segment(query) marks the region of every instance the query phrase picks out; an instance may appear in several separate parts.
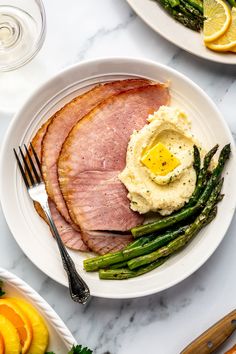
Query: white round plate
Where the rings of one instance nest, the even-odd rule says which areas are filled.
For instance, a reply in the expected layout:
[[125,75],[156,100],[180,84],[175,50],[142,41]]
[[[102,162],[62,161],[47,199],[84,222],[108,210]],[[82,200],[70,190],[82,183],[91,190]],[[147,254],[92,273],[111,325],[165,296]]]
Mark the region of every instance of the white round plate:
[[47,226],[35,211],[32,202],[28,196],[14,158],[12,149],[24,143],[28,144],[42,123],[59,109],[67,102],[96,83],[117,79],[139,76],[163,82],[168,80],[170,84],[172,103],[186,110],[193,122],[193,130],[199,140],[203,142],[205,147],[209,148],[218,143],[222,146],[230,141],[233,153],[226,169],[227,174],[224,186],[225,197],[219,207],[219,215],[209,226],[205,228],[185,250],[173,257],[160,268],[140,277],[122,281],[113,281],[99,280],[97,273],[86,273],[83,269],[83,261],[88,255],[84,253],[70,251],[78,270],[88,284],[92,295],[101,297],[114,298],[126,298],[142,296],[161,291],[179,282],[197,270],[211,255],[224,237],[233,215],[236,199],[235,182],[236,178],[234,144],[232,136],[224,120],[214,104],[203,91],[185,76],[165,66],[149,61],[127,58],[111,58],[109,59],[99,59],[82,63],[69,68],[48,81],[33,94],[13,120],[5,137],[2,148],[0,166],[0,193],[3,211],[12,233],[19,245],[28,257],[45,273],[58,282],[67,286],[67,281],[56,244]]
[[174,44],[183,49],[199,57],[210,60],[216,62],[227,64],[236,64],[236,53],[220,53],[214,52],[208,49],[204,45],[203,38],[202,34],[191,30],[187,28],[178,22],[173,19],[158,3],[158,1],[148,0],[126,0],[132,8],[144,22],[148,25],[155,31],[163,37]]
[[23,298],[34,306],[38,310],[45,320],[49,331],[49,342],[48,351],[52,351],[58,354],[64,354],[69,351],[76,342],[76,341],[68,329],[63,322],[56,313],[42,297],[26,283],[21,279],[15,275],[4,269],[0,267],[0,278],[3,282],[3,289],[7,295],[5,296]]

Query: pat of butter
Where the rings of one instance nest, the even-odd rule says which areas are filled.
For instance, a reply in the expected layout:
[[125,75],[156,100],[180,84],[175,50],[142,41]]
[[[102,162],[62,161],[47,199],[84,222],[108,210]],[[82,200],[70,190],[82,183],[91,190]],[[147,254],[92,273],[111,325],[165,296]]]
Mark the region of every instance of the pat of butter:
[[180,165],[180,160],[173,155],[162,143],[158,143],[144,154],[145,155],[141,158],[141,162],[153,173],[157,175],[164,176],[173,171],[176,167]]

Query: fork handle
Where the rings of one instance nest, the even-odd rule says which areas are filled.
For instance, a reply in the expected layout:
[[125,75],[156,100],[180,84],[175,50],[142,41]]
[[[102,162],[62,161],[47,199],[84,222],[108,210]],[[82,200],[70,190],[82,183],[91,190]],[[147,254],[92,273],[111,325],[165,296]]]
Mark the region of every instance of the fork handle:
[[78,273],[76,269],[73,261],[66,249],[62,241],[52,217],[48,203],[47,201],[46,203],[41,205],[48,220],[52,232],[55,237],[61,256],[64,268],[66,272],[68,277],[70,294],[72,299],[77,302],[84,304],[87,302],[90,296],[90,292],[87,285]]

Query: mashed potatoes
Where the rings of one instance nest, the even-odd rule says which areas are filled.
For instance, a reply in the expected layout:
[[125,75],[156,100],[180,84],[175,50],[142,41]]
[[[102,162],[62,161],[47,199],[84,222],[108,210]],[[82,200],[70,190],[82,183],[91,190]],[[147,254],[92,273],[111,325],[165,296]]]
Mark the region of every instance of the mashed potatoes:
[[191,124],[184,112],[176,108],[172,107],[162,106],[160,109],[148,118],[149,124],[145,125],[139,132],[135,131],[131,136],[127,151],[126,168],[120,173],[119,178],[128,190],[128,197],[131,201],[130,208],[142,214],[152,211],[157,211],[162,215],[167,215],[180,208],[188,201],[194,190],[196,181],[196,174],[193,165],[193,145],[196,143],[191,132]]

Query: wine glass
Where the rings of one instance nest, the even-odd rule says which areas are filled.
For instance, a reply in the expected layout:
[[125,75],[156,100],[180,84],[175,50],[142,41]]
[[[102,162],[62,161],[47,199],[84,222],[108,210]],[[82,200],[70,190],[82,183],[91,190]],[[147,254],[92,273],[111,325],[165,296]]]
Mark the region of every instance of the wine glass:
[[46,29],[45,12],[43,4],[41,0],[0,0],[0,71],[7,71],[15,69],[25,64],[34,57],[41,47],[43,43]]
[[15,111],[20,105],[30,92],[30,85],[35,85],[34,77],[38,67],[31,68],[27,67],[28,63],[33,59],[42,46],[45,38],[46,28],[46,20],[45,11],[42,0],[0,0],[0,111]]

